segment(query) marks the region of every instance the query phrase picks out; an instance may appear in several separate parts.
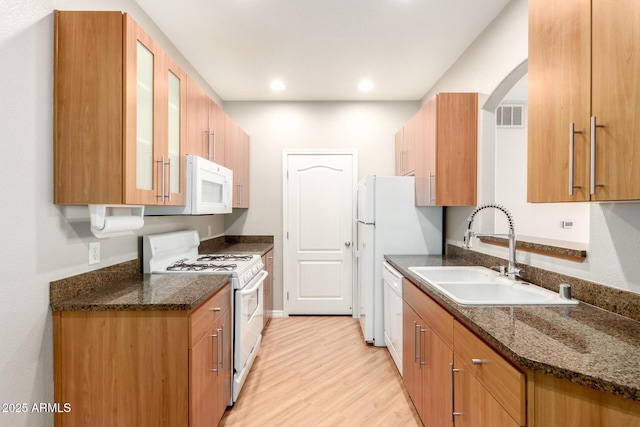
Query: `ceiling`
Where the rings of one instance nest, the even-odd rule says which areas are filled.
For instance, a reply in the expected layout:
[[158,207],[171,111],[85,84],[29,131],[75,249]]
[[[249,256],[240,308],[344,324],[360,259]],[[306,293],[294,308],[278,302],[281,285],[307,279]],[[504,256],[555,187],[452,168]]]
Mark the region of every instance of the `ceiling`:
[[[420,100],[434,84],[503,8],[510,0],[180,0],[135,0],[224,101],[253,100]],[[358,90],[358,82],[368,78],[375,86],[366,92]],[[268,86],[275,78],[287,85],[285,90],[273,91]]]

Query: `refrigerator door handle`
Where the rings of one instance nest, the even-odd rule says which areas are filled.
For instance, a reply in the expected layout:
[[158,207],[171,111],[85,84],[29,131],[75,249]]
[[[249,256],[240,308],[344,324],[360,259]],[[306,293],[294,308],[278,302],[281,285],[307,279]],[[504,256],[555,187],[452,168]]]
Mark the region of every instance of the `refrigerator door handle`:
[[375,222],[366,222],[360,219],[357,219],[356,217],[355,222],[356,222],[360,223],[364,225],[375,225]]

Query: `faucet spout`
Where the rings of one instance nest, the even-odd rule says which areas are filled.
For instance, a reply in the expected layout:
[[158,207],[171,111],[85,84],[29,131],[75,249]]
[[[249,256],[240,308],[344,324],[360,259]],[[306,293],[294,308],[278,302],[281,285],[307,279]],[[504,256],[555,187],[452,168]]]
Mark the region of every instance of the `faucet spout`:
[[[500,237],[507,237],[509,242],[509,254],[508,265],[505,273],[509,278],[514,279],[522,274],[522,270],[517,267],[516,256],[516,237],[513,218],[510,212],[504,207],[498,204],[485,204],[477,207],[471,214],[468,219],[468,226],[463,239],[463,246],[467,249],[471,247],[471,241],[473,237],[483,237],[487,236]],[[506,215],[509,225],[508,235],[500,234],[479,234],[472,231],[471,228],[476,215],[481,211],[488,208],[496,209],[502,212]]]

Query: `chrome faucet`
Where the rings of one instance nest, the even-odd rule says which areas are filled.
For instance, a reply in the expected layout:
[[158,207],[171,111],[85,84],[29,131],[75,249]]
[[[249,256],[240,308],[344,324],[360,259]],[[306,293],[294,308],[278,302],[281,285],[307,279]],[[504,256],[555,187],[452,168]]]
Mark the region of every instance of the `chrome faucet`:
[[[471,239],[474,237],[507,237],[509,242],[509,254],[508,265],[506,269],[502,268],[500,270],[501,274],[513,280],[523,275],[524,271],[517,267],[516,258],[516,237],[513,218],[510,212],[503,206],[496,204],[486,204],[477,207],[471,214],[468,219],[469,223],[463,239],[463,245],[465,249],[471,248]],[[506,215],[509,225],[509,229],[508,234],[479,234],[471,231],[471,226],[476,215],[482,210],[487,208],[493,208],[502,212]]]

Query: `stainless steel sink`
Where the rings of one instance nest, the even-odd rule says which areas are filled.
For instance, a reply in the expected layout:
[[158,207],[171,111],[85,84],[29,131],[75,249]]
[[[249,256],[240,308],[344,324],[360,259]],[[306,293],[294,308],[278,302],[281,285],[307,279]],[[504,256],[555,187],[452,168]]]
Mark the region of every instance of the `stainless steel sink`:
[[471,267],[410,267],[409,270],[425,280],[458,303],[465,305],[576,305],[579,301],[560,298],[559,294],[521,280],[512,280],[502,276],[497,272],[484,267],[469,266]]

